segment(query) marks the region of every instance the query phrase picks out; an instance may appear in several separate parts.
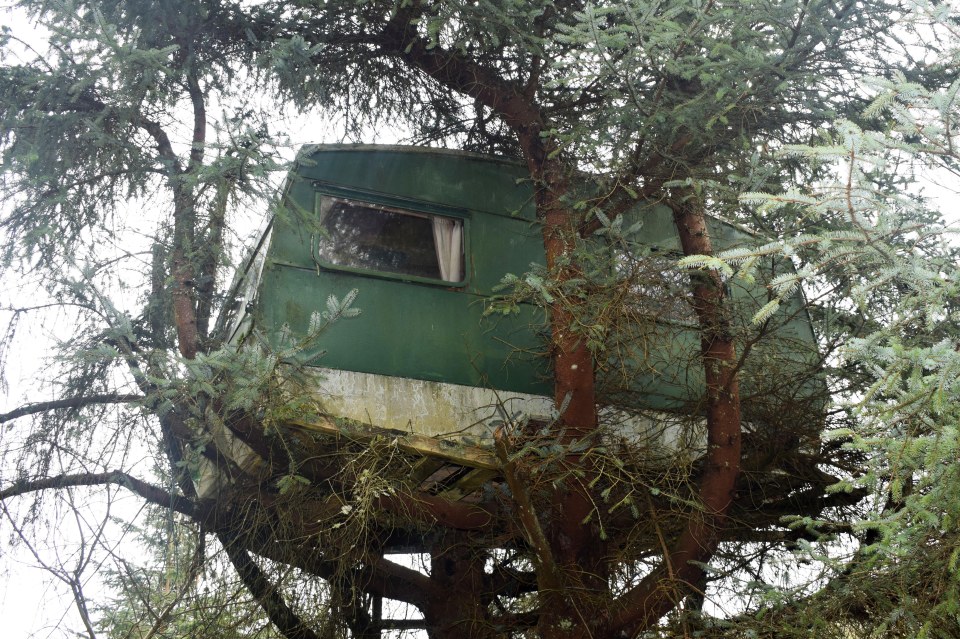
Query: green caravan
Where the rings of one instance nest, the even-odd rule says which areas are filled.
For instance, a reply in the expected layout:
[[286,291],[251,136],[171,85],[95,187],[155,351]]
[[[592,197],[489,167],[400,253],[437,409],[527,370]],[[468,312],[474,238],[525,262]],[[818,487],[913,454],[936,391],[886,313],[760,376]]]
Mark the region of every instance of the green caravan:
[[[225,327],[231,341],[242,347],[254,334],[278,347],[307,338],[331,296],[341,300],[355,291],[359,316],[331,323],[301,355],[316,372],[316,396],[329,416],[432,437],[488,442],[495,424],[507,415],[545,421],[555,418],[546,315],[542,306],[521,301],[504,310],[504,279],[509,273],[526,282],[546,263],[541,232],[535,213],[533,188],[524,166],[510,160],[458,151],[412,147],[353,145],[305,146],[288,177],[280,209],[238,275],[235,293],[240,301]],[[599,234],[589,239],[609,269],[624,271],[618,319],[594,335],[602,418],[619,435],[654,438],[669,446],[679,431],[663,425],[676,418],[695,422],[702,413],[704,388],[696,322],[685,301],[688,276],[676,271],[679,244],[669,208],[655,203],[639,202],[617,223],[631,235]],[[747,419],[755,428],[782,429],[790,419],[804,419],[808,430],[813,422],[810,403],[822,384],[816,374],[817,345],[801,298],[796,297],[759,327],[750,320],[769,299],[764,280],[791,266],[771,261],[767,273],[758,273],[755,283],[730,280],[735,317],[745,336],[761,334],[742,373],[748,399]],[[713,219],[710,223],[715,245],[722,249],[760,244],[761,240],[743,228]]]

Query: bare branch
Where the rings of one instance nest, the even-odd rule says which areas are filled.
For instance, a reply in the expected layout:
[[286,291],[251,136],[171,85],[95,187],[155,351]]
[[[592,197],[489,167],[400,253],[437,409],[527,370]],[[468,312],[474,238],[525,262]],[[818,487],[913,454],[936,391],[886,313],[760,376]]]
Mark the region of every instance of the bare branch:
[[538,579],[541,590],[548,591],[561,591],[563,584],[563,578],[554,556],[548,540],[541,526],[524,481],[519,476],[516,463],[509,460],[506,438],[502,428],[498,428],[495,434],[496,451],[503,467],[503,472],[517,505],[518,516],[526,534],[527,540],[535,551],[535,555],[542,571],[538,571]]
[[57,400],[27,404],[9,412],[0,414],[0,424],[25,416],[54,410],[84,407],[97,404],[111,404],[136,402],[145,399],[143,395],[131,394],[100,394],[88,396],[68,398]]
[[173,494],[121,471],[110,471],[103,473],[86,473],[62,475],[31,481],[19,481],[0,491],[0,501],[13,497],[50,489],[59,489],[74,486],[93,486],[113,484],[127,488],[153,504],[170,508],[192,518],[197,517],[197,509],[193,501],[185,497]]

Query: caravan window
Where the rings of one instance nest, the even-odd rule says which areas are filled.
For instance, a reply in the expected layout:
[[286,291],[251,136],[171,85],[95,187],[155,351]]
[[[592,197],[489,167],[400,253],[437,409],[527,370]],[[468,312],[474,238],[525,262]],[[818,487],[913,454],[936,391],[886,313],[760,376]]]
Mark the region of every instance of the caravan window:
[[318,195],[318,210],[322,232],[316,241],[316,259],[327,265],[399,274],[460,284],[465,278],[463,239],[464,235],[463,221],[456,218],[396,209],[370,203]]
[[631,309],[639,314],[657,320],[697,327],[698,321],[691,302],[689,276],[677,269],[677,262],[682,255],[672,251],[661,251],[654,247],[644,247],[643,250],[618,250],[615,256],[615,267],[617,275],[628,287],[629,295],[628,299]]

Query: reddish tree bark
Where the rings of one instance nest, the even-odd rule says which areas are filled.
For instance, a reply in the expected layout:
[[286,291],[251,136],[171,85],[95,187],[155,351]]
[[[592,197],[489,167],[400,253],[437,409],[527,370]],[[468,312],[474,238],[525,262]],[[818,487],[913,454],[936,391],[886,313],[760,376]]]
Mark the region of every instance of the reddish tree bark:
[[[632,636],[652,626],[704,579],[702,566],[714,553],[731,504],[740,466],[741,450],[740,398],[736,374],[737,355],[729,319],[724,310],[725,287],[717,271],[707,271],[693,275],[692,304],[697,315],[701,337],[701,353],[706,385],[708,445],[706,461],[699,485],[700,510],[690,514],[686,528],[657,569],[619,599],[611,624],[621,636]],[[684,255],[713,254],[703,206],[693,198],[675,207],[674,218]]]
[[[500,115],[516,133],[535,187],[537,216],[541,223],[547,267],[560,286],[578,275],[577,266],[571,260],[581,219],[565,202],[572,172],[553,147],[542,138],[545,119],[531,92],[462,57],[421,39],[412,28],[414,8],[399,12],[380,38],[406,60],[441,84],[468,95]],[[542,637],[574,637],[595,635],[596,612],[609,601],[605,547],[593,526],[583,524],[595,508],[587,487],[590,480],[570,475],[566,481],[541,499],[543,515],[549,521],[547,538],[550,548],[538,551],[540,562],[546,568],[538,574],[542,602],[538,628]],[[591,436],[597,430],[594,359],[575,326],[576,318],[564,299],[549,305],[555,404],[562,413],[558,422],[560,443],[567,444]],[[582,467],[579,455],[569,455],[565,462],[572,467]],[[556,584],[558,567],[564,583]],[[526,540],[536,548],[539,540]]]
[[[545,639],[591,637],[602,631],[609,602],[609,590],[606,547],[594,525],[588,522],[594,510],[594,501],[587,488],[595,475],[593,469],[577,454],[569,454],[564,461],[567,466],[581,471],[581,476],[569,472],[563,484],[551,488],[546,510],[550,525],[545,527],[554,565],[540,577],[542,602],[537,632]],[[558,297],[549,307],[555,403],[559,412],[559,443],[568,446],[579,440],[592,437],[598,427],[593,356],[576,326],[575,302]],[[579,276],[578,266],[572,259],[582,218],[564,202],[570,187],[571,169],[558,158],[557,149],[544,143],[538,127],[532,130],[528,126],[518,134],[535,187],[537,214],[541,222],[547,268],[559,287]],[[557,588],[552,574],[558,569],[563,581]]]

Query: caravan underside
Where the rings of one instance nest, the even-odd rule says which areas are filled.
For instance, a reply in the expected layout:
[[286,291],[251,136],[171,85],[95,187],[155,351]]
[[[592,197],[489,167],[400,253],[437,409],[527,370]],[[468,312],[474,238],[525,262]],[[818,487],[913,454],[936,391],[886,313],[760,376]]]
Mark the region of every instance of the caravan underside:
[[[424,468],[444,468],[447,475],[465,476],[472,471],[480,471],[486,481],[498,476],[500,463],[494,455],[494,435],[501,427],[505,432],[533,436],[541,429],[546,434],[558,417],[553,399],[543,396],[447,383],[331,369],[313,368],[310,385],[319,413],[316,419],[292,422],[286,427],[306,431],[318,436],[363,443],[378,439],[391,442],[406,454],[422,458]],[[600,409],[601,437],[598,443],[615,448],[625,446],[635,451],[641,450],[650,465],[664,465],[682,460],[688,464],[705,453],[705,426],[702,419],[662,412],[627,412],[613,408]],[[245,473],[254,475],[265,466],[257,454],[222,425],[213,430],[218,449],[225,452],[231,462]],[[210,496],[230,483],[226,475],[207,460],[199,485],[202,496]],[[461,499],[470,494],[465,484],[456,482],[444,488],[444,497]],[[470,478],[471,490],[480,487],[475,472]],[[432,473],[422,479],[433,480]]]

